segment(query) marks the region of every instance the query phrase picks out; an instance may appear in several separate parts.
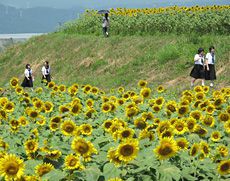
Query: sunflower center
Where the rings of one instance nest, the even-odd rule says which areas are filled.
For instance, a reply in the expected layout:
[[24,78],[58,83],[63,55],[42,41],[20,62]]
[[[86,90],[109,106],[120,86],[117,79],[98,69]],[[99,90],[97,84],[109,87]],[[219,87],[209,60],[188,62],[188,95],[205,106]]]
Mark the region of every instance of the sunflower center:
[[178,131],[182,131],[184,127],[181,125],[177,125],[176,128]]
[[90,132],[90,128],[87,126],[85,126],[83,130],[84,130],[85,133],[89,133]]
[[70,160],[69,165],[70,166],[75,166],[77,164],[77,160],[74,158]]
[[121,155],[125,156],[129,156],[133,154],[134,150],[133,146],[130,145],[126,145],[122,147],[120,152],[121,154]]
[[78,152],[81,152],[79,153],[84,154],[88,152],[89,148],[88,144],[84,142],[80,142],[77,148]]
[[108,128],[106,129],[110,128],[111,124],[112,126],[112,122],[106,122],[105,124],[105,128]]
[[183,142],[181,141],[177,143],[179,147],[183,149],[184,147],[185,149],[186,144]]
[[203,149],[204,153],[207,154],[209,153],[208,147],[206,146],[204,146]]
[[222,172],[223,170],[223,172],[229,170],[230,168],[230,164],[229,163],[225,163],[223,164],[222,164],[220,168]]
[[32,150],[36,147],[35,146],[33,143],[29,143],[28,145],[28,149],[31,150]]
[[13,175],[17,174],[17,173],[19,169],[19,165],[15,163],[10,163],[6,169],[6,173],[9,175]]
[[160,154],[164,156],[171,154],[173,151],[171,147],[171,145],[164,145],[166,146],[162,146],[159,151]]
[[130,131],[127,130],[122,132],[122,137],[125,138],[126,138],[130,136]]
[[73,132],[74,128],[72,125],[68,125],[65,127],[65,131],[69,133]]

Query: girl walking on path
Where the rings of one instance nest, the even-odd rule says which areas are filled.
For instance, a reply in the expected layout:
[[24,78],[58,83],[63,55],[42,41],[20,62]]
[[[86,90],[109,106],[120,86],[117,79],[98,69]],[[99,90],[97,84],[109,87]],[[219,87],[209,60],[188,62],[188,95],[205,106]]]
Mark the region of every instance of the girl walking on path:
[[209,53],[206,54],[206,61],[205,76],[205,80],[209,80],[211,81],[210,83],[210,87],[213,87],[214,85],[214,81],[216,78],[215,64],[216,60],[215,54],[215,50],[214,46],[211,46],[209,49]]
[[105,13],[105,16],[103,18],[103,24],[102,25],[103,29],[103,33],[105,37],[108,37],[109,35],[108,31],[109,29],[109,22],[110,24],[109,20],[108,13]]
[[25,77],[23,82],[22,82],[21,86],[25,88],[25,87],[29,87],[33,88],[33,81],[32,70],[30,64],[26,64],[26,68],[24,72]]
[[197,53],[194,58],[194,66],[190,74],[191,78],[192,76],[193,78],[191,82],[191,86],[193,87],[195,82],[197,79],[201,79],[202,81],[202,86],[206,85],[204,83],[205,74],[204,73],[204,50],[203,48],[199,48]]
[[47,86],[49,82],[51,82],[50,67],[49,62],[47,61],[45,61],[44,66],[42,68],[42,82],[43,84],[44,80],[46,80],[46,84]]

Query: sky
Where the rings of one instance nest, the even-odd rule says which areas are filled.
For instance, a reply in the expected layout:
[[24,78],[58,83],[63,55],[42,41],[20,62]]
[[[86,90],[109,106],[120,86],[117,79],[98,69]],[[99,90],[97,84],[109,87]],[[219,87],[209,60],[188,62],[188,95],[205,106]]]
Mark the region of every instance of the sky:
[[73,8],[77,7],[88,8],[96,8],[94,9],[102,8],[123,7],[132,8],[137,7],[135,8],[142,7],[158,7],[162,6],[181,5],[187,6],[196,5],[201,5],[226,4],[230,4],[230,0],[0,0],[0,3],[7,5],[13,6],[19,8],[21,8],[42,7],[64,8]]

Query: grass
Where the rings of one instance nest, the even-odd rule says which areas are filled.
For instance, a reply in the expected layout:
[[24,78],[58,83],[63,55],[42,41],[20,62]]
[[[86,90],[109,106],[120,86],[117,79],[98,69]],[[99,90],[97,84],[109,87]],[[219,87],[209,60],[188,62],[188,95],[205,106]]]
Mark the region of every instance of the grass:
[[[193,57],[199,47],[204,47],[207,52],[209,45],[215,45],[217,52],[217,70],[222,70],[218,75],[217,83],[221,86],[230,86],[230,81],[227,75],[230,75],[230,66],[229,62],[230,56],[230,44],[229,46],[230,37],[225,35],[204,35],[199,37],[193,34],[189,35],[177,35],[173,34],[163,35],[160,34],[151,36],[112,36],[109,38],[103,38],[102,36],[66,34],[61,32],[57,32],[30,39],[25,43],[8,48],[4,53],[0,54],[0,64],[1,68],[0,77],[0,86],[6,85],[12,76],[19,77],[22,82],[24,69],[26,63],[31,63],[35,76],[35,86],[40,86],[41,72],[42,63],[46,60],[50,62],[52,69],[52,75],[55,82],[69,85],[75,82],[82,84],[90,84],[98,86],[102,88],[113,88],[119,86],[129,87],[137,83],[138,79],[146,79],[154,86],[161,84],[174,87],[189,86],[189,74],[193,65]],[[171,85],[170,80],[180,79]]]

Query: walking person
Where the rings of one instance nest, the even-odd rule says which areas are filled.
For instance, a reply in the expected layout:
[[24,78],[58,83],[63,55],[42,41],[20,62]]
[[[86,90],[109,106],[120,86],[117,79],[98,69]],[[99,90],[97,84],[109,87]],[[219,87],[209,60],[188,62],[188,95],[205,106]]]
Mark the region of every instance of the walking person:
[[45,80],[46,84],[47,86],[49,82],[51,82],[50,67],[49,63],[50,62],[46,61],[45,60],[44,65],[42,68],[42,82],[43,84],[45,79],[46,81]]
[[216,59],[215,54],[215,50],[214,46],[210,46],[209,51],[209,53],[207,53],[205,58],[206,60],[205,76],[205,80],[210,80],[210,87],[213,87],[214,85],[214,80],[216,80],[215,62]]
[[25,77],[21,85],[21,86],[25,88],[28,87],[30,87],[33,91],[33,83],[34,79],[32,74],[32,70],[30,64],[26,64],[26,65],[24,73]]
[[108,31],[109,29],[110,19],[109,21],[108,13],[105,13],[105,16],[103,18],[103,24],[102,25],[103,29],[103,33],[105,37],[108,37],[109,35]]
[[191,82],[191,86],[193,87],[195,82],[197,79],[201,79],[202,83],[202,87],[203,86],[205,85],[204,80],[205,77],[204,62],[205,64],[204,59],[204,50],[203,48],[199,48],[197,53],[194,58],[194,66],[190,74],[190,75],[192,78]]

